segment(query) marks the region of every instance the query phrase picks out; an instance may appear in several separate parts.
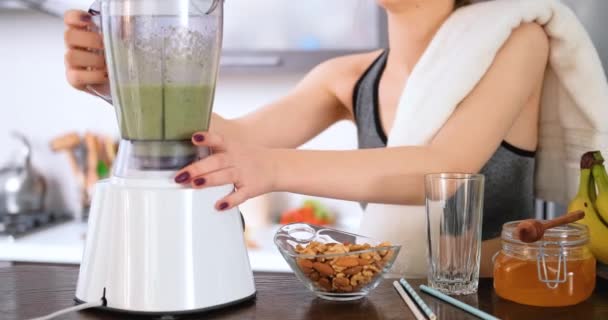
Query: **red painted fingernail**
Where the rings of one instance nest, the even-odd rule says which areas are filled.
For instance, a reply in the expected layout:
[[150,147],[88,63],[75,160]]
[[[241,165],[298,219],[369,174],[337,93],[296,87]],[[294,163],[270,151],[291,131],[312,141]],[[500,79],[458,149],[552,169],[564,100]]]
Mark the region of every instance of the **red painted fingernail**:
[[194,184],[198,186],[201,186],[205,184],[206,183],[206,179],[202,178],[198,178],[194,180]]
[[190,178],[190,174],[188,172],[184,172],[180,174],[175,178],[175,182],[178,183],[183,183],[189,180]]
[[86,14],[84,14],[80,16],[81,21],[86,22],[90,22],[91,20],[91,16]]
[[229,204],[228,206],[228,203],[224,202],[220,204],[219,208],[220,210],[224,210],[228,208]]
[[194,141],[199,142],[203,142],[205,139],[204,135],[200,134],[195,134],[193,137]]

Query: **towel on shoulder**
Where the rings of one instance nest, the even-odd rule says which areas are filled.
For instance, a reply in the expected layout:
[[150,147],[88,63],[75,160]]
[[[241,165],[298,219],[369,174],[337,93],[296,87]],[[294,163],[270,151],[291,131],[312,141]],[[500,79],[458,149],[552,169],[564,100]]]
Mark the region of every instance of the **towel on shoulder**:
[[[513,31],[523,23],[535,22],[543,26],[550,40],[550,55],[544,83],[541,107],[539,141],[535,182],[536,197],[565,204],[575,195],[578,183],[578,163],[583,152],[591,150],[608,150],[608,83],[598,54],[589,36],[575,15],[567,6],[556,0],[493,0],[472,5],[457,10],[444,23],[415,67],[402,94],[388,142],[388,147],[425,145],[434,137],[461,101],[469,94],[491,66],[496,55]],[[401,244],[403,248],[393,268],[393,273],[410,277],[427,277],[425,210],[423,206],[410,206],[370,204],[364,213],[360,230],[361,234]]]

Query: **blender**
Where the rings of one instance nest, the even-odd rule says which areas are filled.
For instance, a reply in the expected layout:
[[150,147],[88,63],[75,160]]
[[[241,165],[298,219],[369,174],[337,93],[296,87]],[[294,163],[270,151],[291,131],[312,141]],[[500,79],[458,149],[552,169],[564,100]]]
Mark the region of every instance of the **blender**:
[[194,146],[189,139],[195,131],[207,131],[211,117],[222,42],[223,0],[100,0],[98,9],[91,11],[102,34],[111,92],[111,97],[103,97],[115,105],[121,136],[121,141],[111,177],[96,184],[91,205],[87,237],[76,292],[77,302],[103,301],[103,308],[120,311],[166,315],[204,311],[245,301],[255,296],[255,287],[244,240],[242,219],[237,208],[219,213],[214,206],[215,202],[233,191],[233,185],[195,189],[176,184],[172,177],[183,167],[210,154],[208,149]]

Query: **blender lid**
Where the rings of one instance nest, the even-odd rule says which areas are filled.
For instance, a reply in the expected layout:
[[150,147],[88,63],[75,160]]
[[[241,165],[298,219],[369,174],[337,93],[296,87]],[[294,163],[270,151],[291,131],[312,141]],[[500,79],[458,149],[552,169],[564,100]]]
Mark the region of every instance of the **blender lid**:
[[[196,5],[194,1],[189,1],[189,2],[196,10],[196,12],[207,15],[212,14],[217,8],[220,4],[223,4],[224,0],[213,0],[208,9],[204,10],[204,8],[200,8]],[[101,2],[104,1],[113,1],[111,0],[95,0],[91,5],[88,10],[89,14],[94,15],[92,16],[100,15],[101,13]]]

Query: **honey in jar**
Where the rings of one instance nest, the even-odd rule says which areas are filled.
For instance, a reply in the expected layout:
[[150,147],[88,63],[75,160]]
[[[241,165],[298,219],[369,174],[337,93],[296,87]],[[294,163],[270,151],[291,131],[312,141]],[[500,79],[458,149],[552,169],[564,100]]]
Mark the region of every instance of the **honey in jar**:
[[533,243],[525,243],[516,238],[513,232],[520,221],[516,221],[505,224],[502,231],[502,248],[495,258],[493,271],[495,292],[502,298],[522,304],[545,307],[574,305],[587,299],[593,292],[596,280],[596,261],[587,246],[589,235],[587,227],[581,224],[571,224],[550,229],[545,232],[543,239]]

